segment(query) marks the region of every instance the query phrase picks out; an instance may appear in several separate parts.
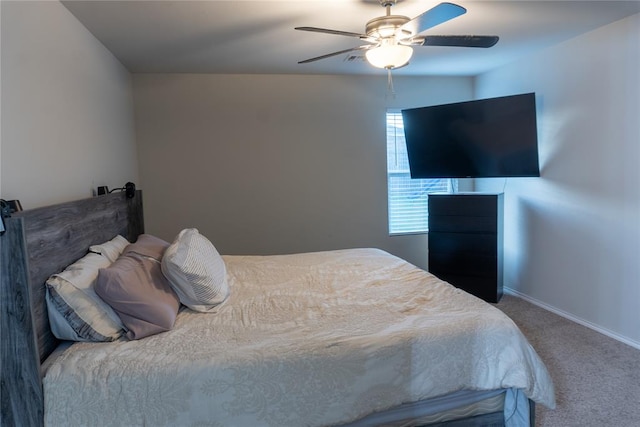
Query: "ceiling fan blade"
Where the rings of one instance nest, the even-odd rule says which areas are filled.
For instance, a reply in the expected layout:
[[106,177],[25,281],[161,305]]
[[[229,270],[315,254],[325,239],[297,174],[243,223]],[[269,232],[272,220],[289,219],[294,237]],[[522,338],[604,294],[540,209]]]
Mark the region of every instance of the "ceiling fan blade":
[[366,46],[361,46],[353,48],[343,50],[323,55],[298,62],[298,64],[304,64],[316,61],[334,56],[341,55],[341,54],[359,50],[365,50],[375,46],[376,45],[364,45]]
[[424,39],[423,46],[440,46],[463,47],[484,48],[488,48],[494,46],[498,42],[499,38],[498,36],[487,36],[465,35],[447,35],[443,36],[437,35],[425,36],[420,38]]
[[467,10],[465,8],[455,4],[445,2],[437,5],[431,9],[412,19],[401,27],[401,29],[411,31],[414,35],[464,14]]
[[356,33],[337,30],[327,29],[315,27],[295,27],[295,30],[315,32],[330,34],[337,35],[362,38],[367,38],[367,36],[363,34]]

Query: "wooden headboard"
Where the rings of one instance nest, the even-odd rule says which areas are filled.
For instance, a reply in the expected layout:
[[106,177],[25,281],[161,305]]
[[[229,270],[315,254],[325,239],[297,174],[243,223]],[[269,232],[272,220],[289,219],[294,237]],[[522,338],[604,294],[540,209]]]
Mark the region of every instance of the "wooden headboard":
[[48,277],[62,270],[86,254],[89,246],[107,241],[119,234],[134,242],[144,230],[141,190],[136,192],[133,198],[127,199],[124,192],[116,193],[19,212],[6,219],[6,233],[0,237],[1,274],[0,297],[0,337],[2,345],[0,354],[1,408],[0,425],[22,425],[37,426],[43,424],[44,404],[41,377],[41,364],[60,343],[51,333],[45,299],[45,283]]

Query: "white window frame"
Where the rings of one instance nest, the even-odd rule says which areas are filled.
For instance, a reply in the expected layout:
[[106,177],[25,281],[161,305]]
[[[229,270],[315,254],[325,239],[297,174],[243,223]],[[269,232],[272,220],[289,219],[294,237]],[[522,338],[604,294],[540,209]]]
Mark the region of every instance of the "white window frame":
[[389,235],[421,234],[428,232],[428,193],[443,192],[449,193],[457,191],[457,180],[445,178],[441,179],[411,179],[401,114],[400,110],[388,110],[386,114],[387,155],[388,221]]

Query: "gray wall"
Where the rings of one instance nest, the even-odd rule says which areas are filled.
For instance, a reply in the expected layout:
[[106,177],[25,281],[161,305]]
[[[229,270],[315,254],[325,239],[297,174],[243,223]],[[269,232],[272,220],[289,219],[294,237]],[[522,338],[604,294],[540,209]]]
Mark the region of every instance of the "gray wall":
[[129,180],[137,181],[137,158],[135,139],[131,77],[128,71],[58,1],[24,2],[1,1],[1,90],[2,118],[0,156],[0,196],[5,199],[19,199],[25,209],[92,196],[92,188],[100,185],[119,187]]
[[471,99],[473,79],[460,77],[442,78],[395,78],[396,98],[388,96],[386,73],[374,77],[350,76],[239,75],[134,75],[135,108],[140,164],[140,183],[145,192],[146,227],[148,231],[171,241],[183,227],[195,227],[211,239],[221,252],[227,254],[273,254],[368,246],[382,248],[426,268],[427,235],[388,237],[387,221],[385,114],[387,108],[411,107]]
[[[635,15],[478,77],[476,82],[477,96],[484,97],[523,92],[537,92],[542,178],[507,180],[505,195],[505,284],[536,301],[640,348],[640,15]],[[501,180],[483,180],[476,183],[479,190],[501,190],[505,183]]]

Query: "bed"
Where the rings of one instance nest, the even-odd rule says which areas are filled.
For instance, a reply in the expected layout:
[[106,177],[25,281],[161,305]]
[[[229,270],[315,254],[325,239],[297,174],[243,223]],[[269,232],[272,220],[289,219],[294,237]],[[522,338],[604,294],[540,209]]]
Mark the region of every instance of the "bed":
[[105,343],[62,343],[52,335],[46,310],[44,281],[87,253],[88,248],[120,234],[133,243],[144,231],[141,191],[132,199],[113,194],[18,213],[6,220],[7,233],[0,239],[2,258],[2,423],[8,425],[134,425],[290,426],[533,425],[535,402],[552,408],[555,403],[552,383],[544,365],[513,322],[494,307],[381,250],[368,248],[274,256],[223,256],[230,288],[229,297],[211,313],[199,313],[182,306],[172,330],[137,340],[120,339]]

